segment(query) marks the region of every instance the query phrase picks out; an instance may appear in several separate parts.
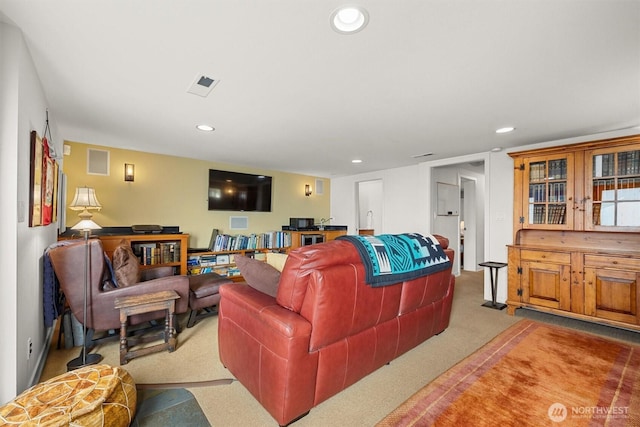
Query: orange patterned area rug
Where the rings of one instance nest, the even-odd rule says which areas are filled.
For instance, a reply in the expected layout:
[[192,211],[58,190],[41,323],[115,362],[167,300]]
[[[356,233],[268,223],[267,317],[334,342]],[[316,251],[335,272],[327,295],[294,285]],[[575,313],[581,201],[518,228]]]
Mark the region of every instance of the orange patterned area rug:
[[378,427],[399,426],[488,426],[507,425],[530,426],[640,426],[640,346],[607,339],[569,329],[523,319],[502,333],[419,391],[380,422]]

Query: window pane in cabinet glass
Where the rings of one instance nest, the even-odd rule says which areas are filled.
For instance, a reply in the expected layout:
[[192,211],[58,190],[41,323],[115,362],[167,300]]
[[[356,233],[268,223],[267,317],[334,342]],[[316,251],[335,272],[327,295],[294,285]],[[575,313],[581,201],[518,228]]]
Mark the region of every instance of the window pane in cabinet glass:
[[593,156],[593,177],[599,177],[614,176],[614,154],[605,154],[603,155],[597,155]]
[[619,188],[618,191],[617,200],[622,201],[640,201],[640,188]]
[[545,179],[546,175],[546,162],[536,162],[530,164],[529,179],[531,181],[540,181]]
[[614,221],[615,217],[615,203],[608,202],[606,203],[602,203],[601,208],[600,225],[605,226],[613,226],[615,225]]
[[599,179],[593,181],[593,201],[599,201],[604,200],[602,195],[604,191],[610,190],[614,190],[615,183],[614,179]]
[[567,175],[567,168],[566,159],[560,159],[554,160],[549,161],[549,168],[548,175],[550,180],[566,179]]
[[546,216],[546,209],[545,205],[541,205],[537,204],[535,205],[531,204],[530,207],[529,217],[530,223],[535,224],[545,224]]
[[530,184],[529,189],[529,201],[530,203],[537,202],[544,202],[545,200],[545,184]]
[[593,216],[592,221],[593,219],[593,225],[601,225],[601,204],[597,203],[593,203]]
[[637,151],[630,151],[622,152],[618,153],[618,176],[631,175],[636,175],[640,174],[640,151],[636,150]]
[[548,217],[547,224],[565,224],[566,205],[549,205],[548,213]]
[[[619,192],[623,192],[627,195],[626,200],[630,200],[628,197],[638,193],[637,191],[640,187],[640,178],[619,178],[618,181],[618,186]],[[633,197],[634,200],[640,200],[638,197]],[[618,194],[618,199],[621,199],[622,195]],[[622,191],[624,190],[634,190],[632,191]]]
[[565,202],[566,186],[566,182],[555,182],[549,184],[548,191],[548,202]]
[[636,226],[640,225],[640,202],[619,202],[617,208],[617,219],[616,217],[617,226]]

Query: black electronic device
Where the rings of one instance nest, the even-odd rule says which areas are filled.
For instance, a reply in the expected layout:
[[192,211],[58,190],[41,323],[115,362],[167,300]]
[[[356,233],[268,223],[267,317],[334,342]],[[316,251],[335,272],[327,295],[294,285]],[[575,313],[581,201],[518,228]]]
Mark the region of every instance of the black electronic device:
[[158,234],[162,232],[163,231],[163,227],[159,225],[132,225],[131,228],[133,232],[133,233],[140,234]]
[[268,176],[219,170],[209,169],[208,198],[208,210],[246,211],[271,212],[272,188],[272,177]]

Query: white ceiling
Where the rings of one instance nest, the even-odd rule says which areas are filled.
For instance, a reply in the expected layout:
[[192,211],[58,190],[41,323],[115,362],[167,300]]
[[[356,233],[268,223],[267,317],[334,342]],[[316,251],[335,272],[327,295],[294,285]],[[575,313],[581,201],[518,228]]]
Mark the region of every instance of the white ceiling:
[[[370,24],[358,34],[341,35],[329,28],[329,15],[342,1],[261,0],[112,0],[106,1],[35,0],[0,0],[0,15],[22,30],[48,99],[50,118],[58,123],[58,134],[53,138],[195,158],[259,168],[334,177],[425,162],[412,156],[433,152],[431,160],[631,127],[640,125],[640,0],[355,0],[369,11]],[[221,80],[206,99],[186,92],[199,74]],[[217,129],[209,134],[195,129],[196,123],[209,123]],[[509,125],[518,128],[513,134],[497,135],[494,130]],[[350,164],[355,157],[364,160],[360,165]]]

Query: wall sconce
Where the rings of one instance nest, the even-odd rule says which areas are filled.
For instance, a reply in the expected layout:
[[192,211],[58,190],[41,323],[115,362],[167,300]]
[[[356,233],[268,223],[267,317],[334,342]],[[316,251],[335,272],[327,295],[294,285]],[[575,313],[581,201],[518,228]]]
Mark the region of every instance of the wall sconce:
[[127,182],[133,182],[134,180],[134,164],[131,164],[125,163],[124,168],[124,181]]
[[305,184],[305,196],[310,196],[312,193],[311,186],[309,184]]

